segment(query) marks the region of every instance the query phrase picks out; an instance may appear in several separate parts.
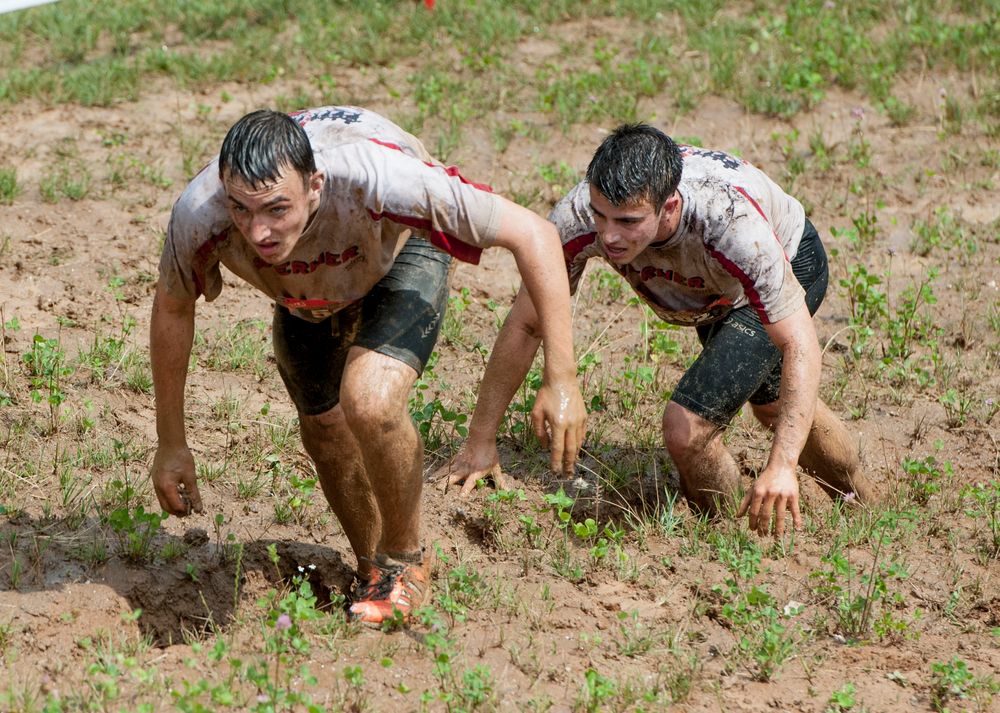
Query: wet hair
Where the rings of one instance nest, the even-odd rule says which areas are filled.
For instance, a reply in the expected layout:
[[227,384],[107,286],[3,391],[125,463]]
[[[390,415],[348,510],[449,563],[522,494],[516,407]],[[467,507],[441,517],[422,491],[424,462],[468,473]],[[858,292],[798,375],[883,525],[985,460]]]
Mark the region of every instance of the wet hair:
[[230,128],[223,142],[219,157],[219,176],[224,181],[228,175],[240,179],[255,189],[278,180],[283,170],[290,166],[307,182],[316,169],[313,151],[308,138],[301,126],[286,114],[271,110],[258,110],[245,115]]
[[682,161],[679,148],[671,138],[655,127],[641,124],[623,124],[616,129],[601,143],[587,168],[586,179],[614,206],[632,205],[647,200],[656,212],[678,187],[682,170]]

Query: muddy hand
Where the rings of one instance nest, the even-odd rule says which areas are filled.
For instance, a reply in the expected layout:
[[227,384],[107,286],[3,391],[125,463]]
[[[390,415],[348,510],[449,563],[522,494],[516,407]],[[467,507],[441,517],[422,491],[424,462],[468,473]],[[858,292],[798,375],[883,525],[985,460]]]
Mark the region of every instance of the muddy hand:
[[183,517],[193,512],[199,513],[203,512],[202,500],[196,481],[194,460],[189,450],[185,447],[172,449],[158,448],[150,474],[158,500],[163,510],[172,515]]
[[502,471],[495,445],[475,447],[471,446],[467,442],[460,452],[432,475],[432,480],[438,481],[438,488],[443,491],[454,485],[462,485],[460,492],[462,496],[468,495],[480,480],[487,481],[492,480],[498,490],[510,489],[507,477]]
[[802,523],[799,508],[799,491],[797,477],[793,471],[766,468],[745,496],[736,515],[737,518],[747,515],[749,528],[762,536],[768,535],[773,510],[774,516],[773,533],[778,537],[784,536],[786,509],[791,511],[795,530],[799,529]]
[[574,474],[575,463],[586,433],[586,409],[575,380],[567,384],[542,385],[537,394],[531,417],[534,431],[542,446],[550,448],[551,459],[550,466],[554,472],[560,472],[566,477],[570,477]]

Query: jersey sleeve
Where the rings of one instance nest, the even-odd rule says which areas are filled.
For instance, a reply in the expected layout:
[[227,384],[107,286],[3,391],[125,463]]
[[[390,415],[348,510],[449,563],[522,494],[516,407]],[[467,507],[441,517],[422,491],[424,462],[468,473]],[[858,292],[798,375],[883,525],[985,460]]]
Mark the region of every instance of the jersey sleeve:
[[405,152],[397,145],[377,140],[370,140],[352,146],[346,153],[354,153],[351,171],[361,171],[354,179],[367,189],[366,205],[373,220],[386,220],[423,233],[435,246],[466,262],[478,264],[483,249],[493,245],[499,228],[501,210],[499,198],[488,185],[468,181],[456,168],[417,158]]
[[587,182],[583,181],[576,186],[556,204],[549,216],[549,220],[555,225],[560,236],[564,258],[569,278],[571,294],[575,294],[586,267],[587,261],[596,254],[597,244],[596,226],[589,205],[589,190]]
[[790,261],[760,205],[746,190],[736,186],[728,186],[715,200],[726,203],[709,212],[720,217],[720,224],[705,234],[714,236],[706,240],[706,248],[710,256],[728,274],[738,280],[749,303],[765,325],[775,323],[794,313],[804,302],[804,291],[793,273]]
[[230,240],[230,225],[222,208],[210,187],[204,184],[205,172],[211,170],[207,167],[185,190],[173,206],[159,265],[159,280],[168,293],[180,299],[194,300],[203,295],[207,301],[212,301],[220,294],[223,283],[217,249]]

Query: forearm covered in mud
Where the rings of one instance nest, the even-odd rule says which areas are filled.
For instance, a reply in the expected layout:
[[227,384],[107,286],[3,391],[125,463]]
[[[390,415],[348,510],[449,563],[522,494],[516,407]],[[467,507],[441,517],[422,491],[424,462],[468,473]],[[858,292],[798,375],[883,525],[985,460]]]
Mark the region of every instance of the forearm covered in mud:
[[783,358],[778,420],[775,425],[775,433],[768,466],[794,468],[807,440],[812,424],[816,406],[821,368],[821,354],[810,315],[804,305],[799,311],[782,321],[767,327],[772,339],[782,352]]
[[481,383],[477,402],[470,427],[469,439],[472,443],[494,441],[505,411],[530,370],[535,355],[542,340],[537,328],[537,315],[526,289],[522,286],[496,340]]
[[558,233],[553,224],[517,204],[505,201],[495,245],[509,249],[516,261],[523,285],[530,298],[536,317],[535,323],[542,339],[545,358],[543,377],[546,384],[565,386],[576,380],[576,367],[573,351],[569,284]]
[[150,354],[156,406],[156,428],[160,447],[186,446],[184,419],[184,396],[187,372],[193,342],[195,302],[175,299],[160,287],[156,293],[151,317],[150,336]]

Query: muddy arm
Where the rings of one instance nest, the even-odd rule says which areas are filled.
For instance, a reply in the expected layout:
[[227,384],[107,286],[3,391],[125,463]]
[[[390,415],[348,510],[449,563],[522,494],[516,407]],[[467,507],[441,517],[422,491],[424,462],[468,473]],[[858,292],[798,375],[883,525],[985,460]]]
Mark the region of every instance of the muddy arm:
[[796,470],[798,460],[810,432],[816,407],[821,366],[821,355],[812,320],[804,303],[795,313],[778,322],[764,326],[769,336],[782,353],[783,359],[778,418],[775,424],[775,433],[768,462],[741,504],[737,517],[748,514],[750,528],[764,534],[768,531],[773,508],[775,515],[774,532],[779,535],[783,534],[785,510],[791,510],[796,529],[802,524],[798,504],[799,492]]
[[160,505],[167,512],[181,517],[193,510],[200,512],[203,508],[196,483],[194,462],[186,441],[184,418],[184,395],[188,365],[193,341],[195,302],[171,297],[162,286],[158,286],[152,311],[150,333],[150,353],[156,405],[156,425],[158,444],[151,471],[151,477]]

